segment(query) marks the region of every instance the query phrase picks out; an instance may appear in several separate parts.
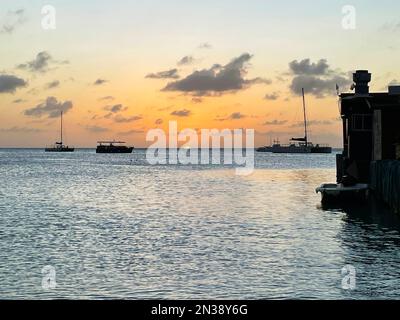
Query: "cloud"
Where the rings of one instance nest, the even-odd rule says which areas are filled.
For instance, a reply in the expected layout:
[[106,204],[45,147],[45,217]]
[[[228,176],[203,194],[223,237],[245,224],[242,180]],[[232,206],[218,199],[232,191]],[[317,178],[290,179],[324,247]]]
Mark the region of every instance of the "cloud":
[[17,104],[26,102],[26,100],[22,99],[17,99],[12,102],[15,104]]
[[336,95],[336,85],[343,87],[350,85],[352,83],[349,76],[342,72],[331,69],[326,59],[322,59],[315,63],[311,63],[309,59],[305,59],[299,62],[296,60],[289,63],[289,67],[291,72],[294,76],[290,85],[290,89],[294,94],[301,95],[303,87],[305,92],[313,95],[318,98],[322,98],[328,95]]
[[329,66],[326,59],[321,59],[316,63],[311,63],[310,59],[306,59],[299,61],[295,60],[289,63],[289,67],[293,74],[298,75],[325,75],[329,70]]
[[202,43],[197,47],[200,49],[211,49],[212,47],[212,45],[206,42],[207,43]]
[[25,70],[35,73],[35,72],[44,73],[48,71],[49,71],[50,67],[51,64],[55,64],[59,65],[63,64],[67,64],[70,62],[66,61],[58,61],[53,59],[51,55],[47,52],[43,51],[38,53],[36,57],[31,61],[26,62],[28,63],[21,64],[17,66],[18,69]]
[[134,130],[131,130],[123,132],[119,132],[120,135],[126,136],[138,134],[142,134],[145,132],[142,130],[138,130],[132,129]]
[[192,102],[197,104],[198,103],[202,103],[203,101],[204,100],[200,97],[193,97],[192,100]]
[[169,115],[180,117],[188,117],[193,113],[189,110],[185,109],[181,110],[178,110],[174,111]]
[[107,96],[99,98],[100,101],[108,100],[112,100],[116,99],[112,96]]
[[186,56],[182,58],[177,64],[180,66],[186,65],[190,65],[190,64],[194,63],[195,60],[194,57],[190,56]]
[[25,110],[24,115],[39,118],[43,116],[47,116],[49,118],[56,118],[60,116],[61,111],[66,113],[74,107],[71,101],[60,102],[59,103],[55,97],[48,97],[45,102],[40,104],[35,107]]
[[227,117],[222,118],[218,118],[214,120],[221,121],[234,120],[238,120],[246,118],[247,116],[242,114],[239,112],[235,112],[233,113]]
[[60,81],[56,80],[55,80],[51,82],[46,84],[46,89],[52,89],[58,87],[59,87],[60,83]]
[[128,108],[123,106],[122,104],[118,104],[116,105],[108,106],[104,107],[104,109],[111,112],[112,113],[119,113],[119,112],[127,110]]
[[178,70],[176,69],[170,69],[172,70],[163,71],[156,73],[151,73],[147,75],[146,74],[146,78],[153,79],[179,79],[180,77],[178,74]]
[[[310,126],[323,126],[330,125],[334,124],[334,122],[330,120],[310,120],[312,121],[307,121],[307,125]],[[304,127],[304,122],[302,121],[298,121],[300,122],[295,123],[290,126],[291,128]]]
[[128,123],[138,121],[143,119],[143,117],[142,116],[138,116],[124,117],[120,115],[117,115],[114,119],[115,122],[120,123]]
[[35,128],[20,127],[14,126],[15,127],[7,128],[0,128],[0,132],[9,133],[39,133],[43,131],[43,130]]
[[157,119],[155,122],[156,125],[160,125],[163,124],[163,120],[161,119]]
[[27,83],[26,81],[13,75],[0,74],[0,93],[13,93],[19,88],[24,87],[28,84]]
[[98,78],[100,79],[97,79],[93,84],[93,85],[98,86],[103,84],[107,82],[108,82],[108,80],[102,79]]
[[4,23],[0,28],[0,34],[5,33],[10,34],[14,32],[18,26],[22,25],[27,20],[25,16],[25,10],[23,9],[19,9],[17,10],[8,12]]
[[240,90],[245,89],[256,83],[270,83],[270,81],[261,78],[247,79],[244,78],[247,72],[248,63],[252,57],[249,53],[245,53],[231,61],[231,62],[224,66],[217,64],[213,65],[210,69],[204,69],[200,71],[195,71],[184,79],[167,84],[163,91],[177,91],[192,94],[198,96],[218,94],[219,95],[229,92],[236,92]]
[[102,127],[94,125],[95,126],[86,126],[85,129],[90,132],[95,133],[100,133],[109,131],[109,128]]
[[262,125],[278,126],[286,124],[289,121],[285,120],[273,120],[271,121],[267,121]]
[[271,94],[266,94],[264,98],[264,99],[268,100],[272,100],[273,101],[278,99],[279,98],[279,94],[276,92],[275,92]]

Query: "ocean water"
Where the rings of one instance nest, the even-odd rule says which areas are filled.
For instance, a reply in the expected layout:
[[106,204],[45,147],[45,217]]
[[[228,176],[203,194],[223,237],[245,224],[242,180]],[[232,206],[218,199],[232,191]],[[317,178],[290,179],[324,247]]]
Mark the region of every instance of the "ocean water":
[[[145,162],[145,151],[137,150],[131,155],[96,155],[93,150],[79,150],[71,154],[52,154],[37,150],[22,150],[2,149],[0,153],[0,299],[59,299],[63,298],[84,299],[371,299],[400,299],[400,226],[398,218],[379,205],[341,209],[323,208],[315,189],[320,183],[335,182],[335,155],[288,155],[256,154],[256,168],[253,175],[245,177],[236,176],[233,168],[217,166],[184,166],[174,165],[150,166]],[[344,290],[342,268],[347,265],[354,266],[356,273],[353,290]]]

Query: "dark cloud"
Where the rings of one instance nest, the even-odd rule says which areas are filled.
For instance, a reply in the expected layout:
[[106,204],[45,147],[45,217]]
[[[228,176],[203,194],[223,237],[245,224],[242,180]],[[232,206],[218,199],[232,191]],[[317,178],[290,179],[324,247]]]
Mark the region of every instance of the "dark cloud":
[[279,98],[279,94],[276,92],[275,92],[271,94],[266,94],[264,98],[267,100],[271,100],[273,101],[278,99]]
[[216,64],[209,69],[204,69],[200,71],[196,71],[185,78],[181,80],[169,83],[162,91],[178,91],[192,94],[198,96],[218,94],[219,95],[228,92],[235,92],[247,88],[256,83],[270,83],[270,81],[259,78],[249,79],[244,78],[247,72],[248,63],[252,57],[250,54],[246,53],[232,60],[231,62],[224,66]]
[[44,73],[48,71],[49,71],[51,65],[54,64],[58,65],[63,64],[67,64],[70,62],[66,61],[58,61],[53,59],[51,55],[48,52],[44,51],[43,52],[39,52],[36,57],[31,61],[26,62],[28,63],[18,65],[17,68],[19,69],[26,70],[32,72],[37,72]]
[[60,81],[56,80],[55,80],[51,82],[46,84],[46,89],[51,89],[59,87],[60,83]]
[[262,125],[278,126],[286,124],[289,121],[285,120],[273,120],[271,121],[267,121]]
[[336,95],[336,85],[343,87],[350,85],[352,82],[349,76],[342,72],[331,69],[326,59],[322,59],[315,63],[311,63],[309,59],[305,59],[299,62],[296,60],[289,63],[290,72],[294,75],[290,88],[292,92],[298,95],[302,94],[302,88],[304,88],[305,92],[313,95],[318,98],[322,98],[328,95]]
[[9,133],[39,133],[43,131],[43,130],[35,128],[19,127],[13,126],[15,127],[7,128],[0,128],[0,132]]
[[177,64],[180,66],[184,65],[188,65],[192,64],[195,60],[194,57],[190,56],[186,56],[182,58]]
[[163,120],[161,119],[157,119],[155,122],[156,125],[160,125],[163,124]]
[[100,79],[98,79],[92,84],[98,86],[103,84],[107,82],[108,82],[108,80],[102,79],[98,78]]
[[5,21],[1,27],[0,28],[0,34],[5,33],[10,34],[14,32],[18,26],[22,25],[27,20],[25,14],[25,10],[23,9],[19,9],[14,11],[9,11],[6,16]]
[[109,131],[109,128],[97,126],[95,125],[93,126],[86,126],[85,129],[90,132],[95,133],[100,133]]
[[144,118],[142,116],[138,116],[124,117],[120,115],[117,115],[114,119],[115,122],[120,123],[129,123],[141,120]]
[[296,75],[325,75],[329,70],[329,66],[326,59],[321,59],[316,63],[311,63],[310,59],[306,59],[299,61],[295,60],[289,63],[289,66],[292,73]]
[[0,74],[0,93],[13,93],[19,88],[24,87],[28,84],[27,83],[26,81],[13,75]]
[[146,74],[146,78],[153,79],[179,79],[180,77],[177,69],[170,69],[172,70],[163,71],[156,73],[151,73],[147,75]]
[[43,116],[50,118],[56,118],[60,116],[62,110],[65,114],[72,109],[73,105],[71,101],[60,102],[54,97],[48,97],[45,102],[40,104],[35,107],[25,110],[24,113],[26,116],[30,116],[40,118]]
[[128,108],[123,106],[122,104],[118,104],[116,105],[108,106],[104,107],[104,109],[111,112],[112,113],[119,113],[119,112],[127,110]]
[[235,112],[233,113],[227,117],[219,117],[216,119],[214,120],[220,121],[235,120],[239,120],[247,117],[247,116],[242,114],[239,112]]
[[183,117],[188,117],[193,113],[189,110],[185,109],[181,110],[177,110],[172,112],[171,114],[172,116]]

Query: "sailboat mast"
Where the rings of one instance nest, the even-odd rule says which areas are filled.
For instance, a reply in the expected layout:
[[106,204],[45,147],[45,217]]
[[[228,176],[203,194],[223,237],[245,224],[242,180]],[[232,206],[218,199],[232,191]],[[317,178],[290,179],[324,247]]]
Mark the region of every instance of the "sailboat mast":
[[60,140],[62,146],[63,142],[63,111],[61,111],[61,142]]
[[306,146],[308,146],[308,138],[307,125],[307,121],[306,108],[305,95],[304,88],[302,88],[303,105],[304,113],[304,120],[305,134],[305,138]]

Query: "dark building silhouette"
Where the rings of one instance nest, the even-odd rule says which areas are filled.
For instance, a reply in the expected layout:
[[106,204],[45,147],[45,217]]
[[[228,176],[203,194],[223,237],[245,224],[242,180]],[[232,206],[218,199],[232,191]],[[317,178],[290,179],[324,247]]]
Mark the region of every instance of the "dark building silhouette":
[[343,140],[344,150],[342,154],[337,156],[337,177],[338,183],[369,183],[370,179],[370,169],[372,161],[389,160],[400,160],[400,86],[390,86],[388,92],[382,93],[369,93],[369,84],[371,80],[371,74],[365,70],[360,70],[353,74],[354,86],[355,93],[344,93],[340,95],[341,115],[343,122]]

